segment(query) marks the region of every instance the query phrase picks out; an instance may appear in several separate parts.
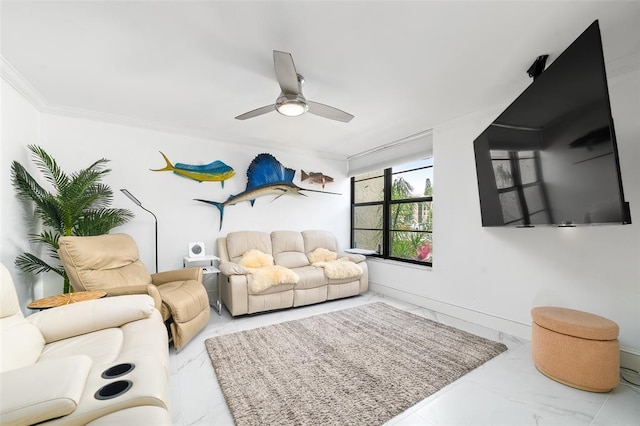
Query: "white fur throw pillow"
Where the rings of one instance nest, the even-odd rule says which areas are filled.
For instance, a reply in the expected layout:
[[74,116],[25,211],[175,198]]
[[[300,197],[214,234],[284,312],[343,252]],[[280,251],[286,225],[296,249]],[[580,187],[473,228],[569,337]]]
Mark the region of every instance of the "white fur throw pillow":
[[266,266],[270,266],[274,265],[274,260],[272,256],[268,254],[262,252],[256,249],[252,249],[244,253],[244,254],[239,262],[240,265],[246,268],[260,268]]
[[299,280],[299,276],[289,269],[278,265],[272,265],[248,270],[250,273],[249,282],[249,288],[251,292],[256,293],[262,292],[273,286],[284,284],[296,284]]
[[338,260],[327,262],[317,262],[312,265],[315,266],[324,268],[325,275],[331,279],[342,279],[359,277],[364,273],[360,266],[350,261],[346,257]]
[[319,262],[328,262],[337,260],[337,253],[336,253],[324,248],[317,248],[311,252],[307,255],[308,261],[312,264]]

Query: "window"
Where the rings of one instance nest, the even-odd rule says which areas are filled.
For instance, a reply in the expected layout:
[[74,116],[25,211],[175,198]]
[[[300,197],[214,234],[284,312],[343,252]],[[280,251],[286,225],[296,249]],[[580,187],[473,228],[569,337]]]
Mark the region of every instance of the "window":
[[491,150],[491,157],[504,220],[506,224],[528,225],[534,223],[551,223],[551,219],[544,187],[540,178],[540,163],[538,151],[513,151]]
[[433,164],[432,157],[394,167],[355,176],[351,180],[351,193],[352,197],[351,246],[375,251],[379,257],[420,264],[432,265],[432,218]]

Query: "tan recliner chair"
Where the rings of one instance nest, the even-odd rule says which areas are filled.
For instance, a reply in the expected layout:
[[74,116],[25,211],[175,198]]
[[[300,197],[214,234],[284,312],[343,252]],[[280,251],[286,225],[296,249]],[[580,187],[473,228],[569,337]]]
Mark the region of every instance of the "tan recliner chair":
[[60,236],[58,253],[75,291],[88,291],[101,290],[106,291],[108,296],[128,294],[149,294],[154,300],[164,320],[168,323],[176,351],[180,349],[207,325],[210,315],[210,310],[207,292],[202,283],[202,268],[191,268],[150,274],[140,260],[137,244],[128,234],[110,234],[106,235],[80,237],[76,236]]

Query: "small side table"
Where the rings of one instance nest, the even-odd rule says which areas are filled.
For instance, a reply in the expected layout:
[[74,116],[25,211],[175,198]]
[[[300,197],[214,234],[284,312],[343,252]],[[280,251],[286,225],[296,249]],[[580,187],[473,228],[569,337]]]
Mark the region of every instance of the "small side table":
[[[214,308],[220,316],[222,311],[219,283],[217,274],[221,271],[213,264],[220,259],[213,255],[205,255],[203,256],[185,256],[183,259],[183,267],[202,267],[204,276],[203,281],[207,278],[207,275],[214,275],[216,279],[216,294],[215,301],[211,301],[212,298],[210,296],[210,306]],[[208,294],[210,294],[210,289],[205,285]]]
[[105,297],[107,293],[104,291],[81,291],[77,292],[67,293],[42,298],[31,302],[26,306],[31,309],[46,309],[84,301],[97,299]]

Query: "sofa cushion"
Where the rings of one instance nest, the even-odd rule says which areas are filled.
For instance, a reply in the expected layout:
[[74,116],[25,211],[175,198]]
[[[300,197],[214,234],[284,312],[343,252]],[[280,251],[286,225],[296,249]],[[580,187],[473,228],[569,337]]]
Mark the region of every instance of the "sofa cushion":
[[168,335],[166,331],[166,327],[161,317],[160,313],[156,310],[148,319],[128,323],[119,328],[123,335],[123,343],[120,347],[120,352],[117,360],[130,361],[137,358],[152,357],[160,361],[168,373],[169,368],[168,353]]
[[[3,390],[0,401],[2,424],[33,424],[67,415],[73,412],[79,404],[92,363],[89,357],[82,355],[77,355],[57,359],[39,362],[30,366],[2,373],[1,380]],[[26,390],[25,384],[35,384]]]
[[0,371],[2,372],[30,365],[37,361],[45,344],[45,339],[37,328],[27,320],[20,313],[10,317],[2,319],[1,339],[0,350]]
[[[149,317],[155,309],[154,301],[149,295],[139,295],[116,296],[108,298],[85,301],[81,303],[76,303],[41,311],[26,318],[39,329],[47,343],[114,327],[118,327],[129,322]],[[79,318],[92,318],[92,321],[75,321]]]
[[268,254],[272,254],[272,247],[270,235],[266,233],[257,231],[240,231],[236,232],[230,232],[226,238],[227,251],[229,256],[229,260],[238,264],[244,253],[252,249],[256,249]]
[[203,311],[209,309],[209,302],[205,287],[200,282],[193,280],[186,280],[184,281],[178,281],[164,284],[158,287],[160,293],[163,301],[163,310],[166,307],[171,314],[174,322],[181,323],[187,322],[197,317]]
[[296,268],[306,266],[310,265],[309,264],[308,260],[304,253],[300,252],[295,252],[287,252],[279,253],[276,258],[275,261],[276,264],[289,268]]
[[0,318],[4,318],[12,316],[16,314],[21,314],[19,303],[11,275],[7,268],[4,265],[0,264]]
[[239,265],[246,268],[261,268],[266,266],[270,266],[274,265],[274,261],[271,255],[260,251],[260,250],[253,249],[246,252],[239,261]]
[[124,342],[124,336],[121,328],[110,328],[74,337],[51,343],[46,345],[42,353],[38,362],[45,360],[61,358],[80,354],[85,355],[91,358],[95,364],[103,364],[112,362],[117,359],[121,352]]
[[296,268],[309,265],[309,262],[304,253],[304,242],[301,233],[296,231],[273,231],[271,235],[273,253],[275,264],[283,266],[287,268]]
[[338,252],[338,246],[337,241],[334,235],[328,231],[320,230],[308,230],[302,232],[304,243],[304,250],[306,254],[311,252],[320,247],[334,252]]
[[27,366],[36,362],[46,342],[39,330],[23,317],[22,311],[20,310],[17,296],[12,278],[6,267],[0,263],[0,318],[2,318],[2,325],[0,331],[0,372]]
[[280,284],[272,286],[263,291],[258,292],[254,292],[248,287],[248,295],[250,298],[263,297],[261,296],[271,295],[279,293],[286,293],[284,292],[292,293],[295,285],[294,283],[289,283],[285,284]]
[[304,266],[306,267],[295,268],[294,272],[301,278],[295,285],[295,289],[307,289],[320,287],[327,286],[328,280],[324,273],[323,269],[312,266]]
[[102,426],[125,425],[142,425],[144,424],[158,426],[172,426],[172,417],[166,409],[156,406],[144,405],[146,406],[137,406],[124,409],[108,414],[88,423],[87,426]]
[[238,264],[231,262],[221,261],[218,266],[222,274],[229,276],[234,275],[246,275],[248,272],[246,268]]

